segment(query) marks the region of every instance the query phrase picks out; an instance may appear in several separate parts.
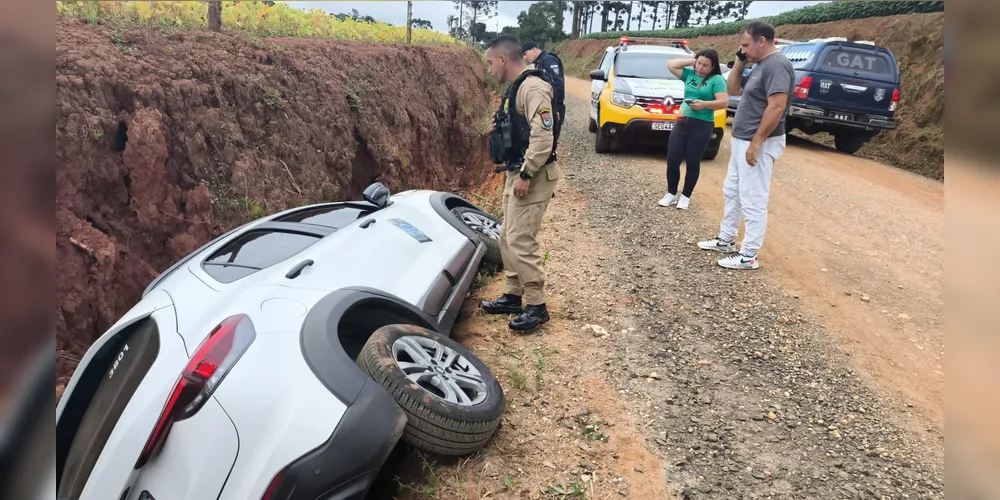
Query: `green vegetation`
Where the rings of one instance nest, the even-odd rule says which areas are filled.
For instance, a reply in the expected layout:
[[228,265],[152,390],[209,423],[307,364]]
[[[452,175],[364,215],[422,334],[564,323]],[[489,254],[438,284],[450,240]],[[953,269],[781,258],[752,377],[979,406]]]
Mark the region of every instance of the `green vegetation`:
[[[836,21],[895,15],[940,12],[944,11],[944,1],[921,1],[917,2],[895,1],[837,1],[802,8],[763,18],[774,26],[801,24],[815,24]],[[636,36],[670,38],[695,38],[701,36],[721,36],[738,34],[746,22],[741,20],[688,28],[678,28],[663,30],[627,31],[612,31],[593,33],[581,37],[588,39],[616,39],[622,36]]]

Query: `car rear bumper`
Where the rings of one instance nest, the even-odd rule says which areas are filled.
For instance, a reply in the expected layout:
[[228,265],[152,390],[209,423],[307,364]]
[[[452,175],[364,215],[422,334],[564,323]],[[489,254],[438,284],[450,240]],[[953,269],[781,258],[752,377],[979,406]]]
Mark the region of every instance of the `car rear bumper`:
[[825,124],[868,131],[889,130],[895,129],[897,126],[896,122],[891,118],[871,115],[860,113],[851,113],[856,118],[852,121],[832,118],[828,116],[830,109],[808,106],[796,106],[794,105],[790,107],[789,116],[794,117],[798,120],[804,122],[808,125],[817,124]]
[[405,413],[386,391],[370,377],[355,401],[346,411],[331,437],[322,445],[289,465],[284,469],[273,500],[313,500],[320,497],[326,500],[362,500],[375,480],[382,466],[402,435],[406,424]]

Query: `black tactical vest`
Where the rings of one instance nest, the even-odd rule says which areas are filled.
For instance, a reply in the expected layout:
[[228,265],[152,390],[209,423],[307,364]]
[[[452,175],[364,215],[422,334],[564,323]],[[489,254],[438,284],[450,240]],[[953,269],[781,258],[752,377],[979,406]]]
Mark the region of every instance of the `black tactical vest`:
[[[537,76],[551,85],[551,81],[543,71],[538,69],[532,69],[522,73],[511,83],[505,93],[495,117],[495,124],[489,138],[489,146],[491,159],[496,164],[505,166],[496,168],[496,172],[518,169],[523,160],[529,143],[530,133],[530,120],[516,111],[516,98],[520,84],[529,76]],[[554,152],[548,159],[546,164],[551,163],[554,159]]]

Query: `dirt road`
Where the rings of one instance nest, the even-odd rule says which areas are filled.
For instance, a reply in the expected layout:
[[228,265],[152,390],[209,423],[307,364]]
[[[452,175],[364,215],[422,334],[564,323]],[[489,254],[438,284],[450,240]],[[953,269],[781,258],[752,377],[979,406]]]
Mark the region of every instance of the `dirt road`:
[[[915,428],[931,427],[943,432],[944,386],[944,297],[944,229],[943,184],[828,148],[793,136],[775,169],[769,211],[769,226],[761,256],[762,274],[779,282],[787,292],[798,297],[811,315],[818,317],[852,356],[867,379],[903,403],[912,405]],[[715,222],[721,218],[723,203],[721,192],[729,157],[728,138],[716,161],[705,162],[693,200],[692,216]],[[614,168],[626,158],[665,190],[664,162],[661,156],[624,154],[603,159],[607,168]],[[580,99],[588,100],[591,82],[568,77],[566,92]],[[709,238],[711,233],[691,236]]]
[[942,384],[934,370],[942,371],[941,280],[941,186],[800,141],[792,141],[775,174],[768,235],[761,253],[762,268],[755,272],[725,271],[693,243],[716,234],[721,210],[721,182],[729,155],[728,146],[704,169],[689,212],[656,206],[665,188],[662,153],[596,155],[586,125],[588,84],[571,78],[568,82],[568,117],[560,142],[560,163],[566,174],[549,209],[541,233],[553,320],[534,334],[517,336],[508,331],[505,320],[475,311],[478,301],[501,293],[501,275],[485,278],[468,302],[455,336],[482,358],[501,381],[508,401],[503,422],[495,440],[482,452],[451,463],[413,456],[401,475],[401,498],[471,498],[798,499],[943,498]]

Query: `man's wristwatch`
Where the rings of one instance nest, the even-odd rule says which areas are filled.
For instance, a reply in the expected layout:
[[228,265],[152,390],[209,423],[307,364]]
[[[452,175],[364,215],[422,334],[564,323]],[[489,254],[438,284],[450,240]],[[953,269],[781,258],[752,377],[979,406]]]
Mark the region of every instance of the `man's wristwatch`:
[[532,178],[531,174],[526,171],[527,170],[522,170],[519,174],[519,178],[526,180],[531,180]]

